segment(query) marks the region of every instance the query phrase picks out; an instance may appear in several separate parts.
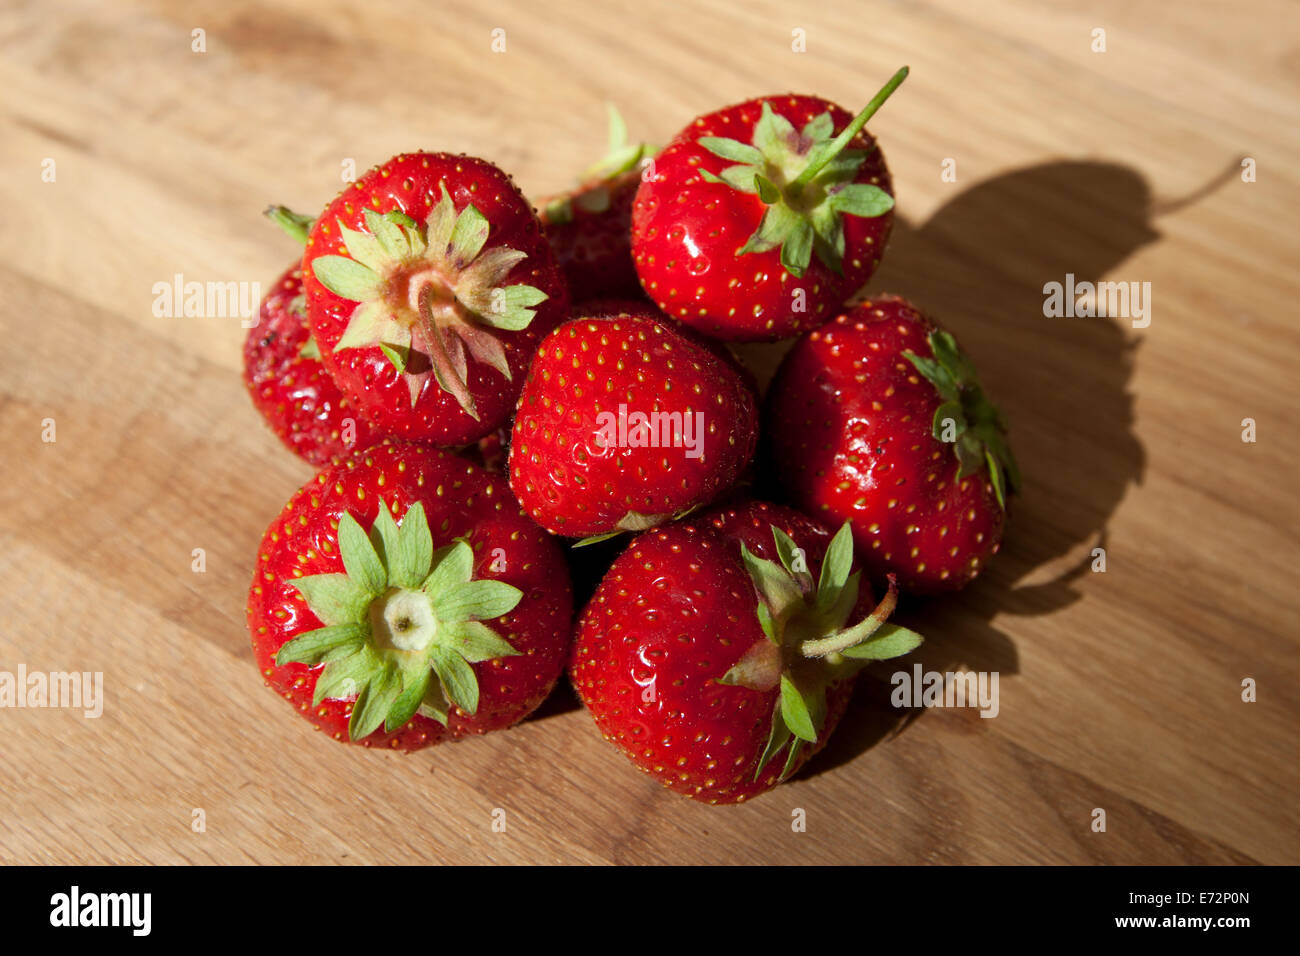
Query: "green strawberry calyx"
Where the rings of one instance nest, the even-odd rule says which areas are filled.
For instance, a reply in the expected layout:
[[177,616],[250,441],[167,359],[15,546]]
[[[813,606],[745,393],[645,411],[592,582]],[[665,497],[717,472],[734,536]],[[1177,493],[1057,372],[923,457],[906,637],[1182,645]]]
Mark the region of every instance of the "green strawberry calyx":
[[583,171],[579,178],[579,188],[541,203],[545,218],[549,224],[562,225],[572,222],[575,217],[575,207],[585,213],[598,214],[609,210],[612,200],[611,187],[623,177],[637,169],[658,151],[647,143],[629,143],[626,124],[619,112],[612,104],[607,104],[609,119],[608,150],[603,158]]
[[897,587],[891,574],[887,594],[870,614],[852,626],[847,623],[858,601],[861,572],[851,572],[854,539],[847,521],[832,539],[822,563],[819,579],[814,583],[804,555],[790,536],[773,524],[772,529],[780,564],[755,556],[741,543],[741,556],[758,596],[756,613],[766,640],[756,642],[719,681],[765,692],[778,689],[769,738],[755,772],[755,780],[783,747],[788,750],[780,779],[786,778],[796,765],[803,748],[816,743],[826,720],[826,688],[833,682],[844,680],[871,662],[903,656],[923,642],[921,635],[886,620],[897,604]]
[[634,533],[648,530],[670,521],[677,521],[696,511],[702,505],[692,504],[678,511],[647,515],[636,511],[629,511],[617,522],[614,530],[589,536],[574,542],[573,547],[584,547],[607,540],[628,532]]
[[1005,511],[1008,493],[1018,491],[1020,486],[1019,469],[1005,437],[1005,427],[998,410],[985,396],[973,366],[959,348],[953,336],[946,331],[934,330],[927,337],[933,357],[923,357],[909,350],[903,353],[920,374],[935,386],[943,401],[933,415],[932,434],[938,440],[952,444],[958,463],[958,480],[986,468],[999,505]]
[[382,726],[390,734],[406,724],[418,713],[446,724],[452,705],[471,716],[478,710],[479,688],[472,664],[519,653],[486,622],[510,613],[522,599],[522,591],[502,581],[473,578],[473,549],[463,537],[435,551],[423,506],[418,502],[408,509],[399,527],[383,500],[369,536],[346,511],[338,521],[338,547],[346,573],[305,576],[291,581],[324,626],[298,635],[280,647],[275,664],[324,665],[316,681],[313,707],[328,699],[355,698],[348,729],[350,739],[361,740]]
[[508,382],[512,377],[500,333],[524,330],[532,321],[536,306],[549,297],[538,288],[520,283],[506,284],[506,278],[528,254],[505,246],[487,247],[491,224],[472,203],[457,212],[444,182],[440,199],[422,225],[399,211],[363,210],[366,231],[352,230],[340,220],[337,224],[347,255],[322,255],[311,261],[311,269],[323,286],[338,296],[358,303],[333,351],[378,347],[407,384],[414,407],[430,376],[474,419],[480,418],[468,386],[469,358],[496,369]]
[[766,207],[758,227],[737,255],[780,249],[781,264],[792,276],[801,277],[815,254],[829,270],[841,275],[845,250],[842,216],[878,217],[893,209],[894,198],[877,186],[853,182],[869,152],[845,148],[906,77],[909,69],[903,66],[837,136],[830,111],[820,114],[798,130],[765,101],[749,143],[725,137],[701,137],[697,143],[708,151],[734,163],[717,174],[701,170],[704,180],[726,185],[739,192],[756,195]]

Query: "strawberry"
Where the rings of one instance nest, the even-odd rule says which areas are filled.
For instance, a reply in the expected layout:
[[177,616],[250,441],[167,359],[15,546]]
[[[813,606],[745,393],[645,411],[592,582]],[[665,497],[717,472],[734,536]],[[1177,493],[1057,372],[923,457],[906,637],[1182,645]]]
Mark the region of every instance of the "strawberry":
[[900,297],[878,296],[859,305],[798,340],[785,357],[769,389],[765,419],[774,471],[795,506],[828,521],[850,521],[862,560],[876,579],[893,572],[903,590],[925,593],[959,589],[975,577],[1000,546],[1007,496],[1019,486],[1019,474],[997,409],[986,399],[970,361],[960,352],[954,338]]
[[508,418],[534,347],[567,313],[567,288],[531,207],[505,172],[483,160],[441,153],[414,153],[397,156],[350,184],[318,217],[308,236],[302,267],[309,320],[324,361],[345,393],[369,420],[388,434],[445,445],[466,444],[491,433]]
[[548,531],[575,537],[608,535],[651,527],[710,501],[730,486],[753,455],[756,442],[756,398],[734,366],[707,348],[642,313],[574,319],[557,329],[540,345],[520,396],[512,436],[509,466],[511,485],[526,511]]
[[792,95],[761,97],[697,118],[662,151],[638,190],[633,211],[632,242],[635,265],[646,292],[666,314],[717,338],[738,341],[778,340],[821,324],[868,280],[878,264],[892,225],[892,183],[880,149],[863,126],[908,73],[903,67],[856,118],[820,97]]
[[303,303],[301,273],[297,262],[285,272],[261,301],[258,324],[250,329],[244,345],[244,380],[255,407],[286,447],[305,460],[318,467],[354,448],[366,448],[376,437],[371,427],[356,413],[323,366],[308,327]]
[[636,297],[642,292],[632,259],[630,234],[632,207],[641,178],[641,165],[655,150],[645,144],[628,145],[626,124],[616,110],[610,106],[609,150],[605,158],[583,172],[576,188],[538,201],[539,214],[546,235],[567,278],[572,296],[577,302],[589,298],[619,296]]
[[851,533],[846,526],[835,535],[794,510],[753,500],[642,534],[616,559],[579,618],[570,668],[571,680],[602,734],[642,769],[673,790],[708,803],[737,803],[768,790],[794,773],[825,744],[845,710],[857,672],[871,661],[905,654],[922,642],[918,634],[885,622],[897,599],[894,587],[874,609],[871,589],[854,569]]
[[547,696],[562,670],[569,643],[572,600],[568,573],[559,546],[520,512],[504,481],[448,452],[386,439],[327,468],[295,494],[264,535],[248,601],[248,621],[257,665],[270,687],[336,740],[410,751],[451,739],[505,728],[526,716]]

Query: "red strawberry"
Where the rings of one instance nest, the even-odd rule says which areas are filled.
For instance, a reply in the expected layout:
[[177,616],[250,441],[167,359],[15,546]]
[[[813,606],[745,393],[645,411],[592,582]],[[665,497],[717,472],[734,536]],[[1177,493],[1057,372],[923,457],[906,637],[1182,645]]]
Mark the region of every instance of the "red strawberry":
[[576,189],[543,199],[537,204],[545,233],[567,278],[573,298],[578,301],[589,298],[612,296],[640,296],[641,288],[632,259],[630,234],[632,206],[640,182],[642,161],[655,151],[645,144],[628,145],[626,125],[617,111],[610,107],[609,151],[605,158],[584,172]]
[[915,633],[885,622],[897,599],[893,588],[875,610],[870,589],[853,570],[852,538],[846,526],[834,538],[823,528],[792,509],[751,501],[640,535],[614,563],[579,618],[569,674],[602,733],[641,768],[672,789],[708,803],[736,803],[769,789],[793,773],[824,745],[845,710],[857,671],[871,661],[907,654],[922,641]]
[[258,324],[249,331],[244,347],[244,380],[254,405],[287,448],[318,467],[354,448],[366,448],[375,438],[372,428],[356,413],[322,365],[308,329],[302,294],[301,272],[297,264],[286,271],[262,300]]
[[325,469],[292,498],[264,536],[249,596],[248,619],[257,664],[270,686],[315,725],[338,740],[410,751],[451,739],[508,727],[532,711],[547,695],[561,672],[569,641],[572,600],[568,574],[560,547],[521,513],[504,482],[448,452],[387,440]]
[[819,325],[868,280],[877,266],[892,225],[892,183],[881,152],[863,125],[907,75],[902,68],[857,117],[819,97],[788,95],[759,98],[700,117],[678,135],[654,161],[653,173],[640,186],[634,206],[632,240],[635,264],[645,291],[667,314],[710,335],[736,341],[776,340]]
[[394,435],[446,445],[466,444],[492,432],[508,418],[535,344],[567,314],[567,288],[530,205],[505,173],[484,160],[441,153],[413,153],[395,157],[348,186],[326,209],[311,229],[302,266],[310,322],[324,360],[342,389],[376,426]]
[[605,535],[650,527],[708,502],[730,486],[752,456],[756,442],[756,397],[733,366],[695,342],[643,314],[575,319],[555,330],[539,348],[520,397],[512,436],[510,462],[510,484],[527,512],[547,530],[574,537]]
[[951,337],[900,297],[880,296],[864,302],[800,339],[785,357],[768,392],[767,424],[773,468],[795,506],[828,521],[850,521],[859,551],[873,576],[895,573],[902,589],[920,593],[959,589],[973,579],[1000,546],[1006,496],[1018,487],[1019,475],[996,408],[985,398],[974,369]]

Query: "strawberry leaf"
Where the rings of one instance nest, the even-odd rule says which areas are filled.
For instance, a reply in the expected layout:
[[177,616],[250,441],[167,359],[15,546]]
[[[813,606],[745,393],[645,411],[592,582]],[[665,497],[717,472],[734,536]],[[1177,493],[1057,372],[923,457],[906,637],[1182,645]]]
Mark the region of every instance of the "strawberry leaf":
[[745,144],[734,139],[718,137],[703,137],[698,140],[699,145],[716,155],[728,160],[753,166],[761,166],[765,161],[763,153],[752,145]]
[[768,691],[777,686],[781,676],[782,660],[779,648],[767,641],[756,641],[719,680],[721,684],[742,686],[759,691]]
[[417,502],[408,509],[398,532],[395,548],[391,551],[388,563],[390,584],[407,589],[420,589],[429,574],[433,551],[431,535],[422,503]]
[[457,216],[454,204],[443,181],[440,185],[441,197],[438,203],[434,205],[426,219],[426,240],[429,253],[436,258],[445,258],[450,252],[452,234],[456,224]]
[[841,652],[844,657],[860,660],[882,660],[895,658],[911,652],[923,643],[922,636],[913,631],[890,623],[881,625],[870,638]]
[[760,601],[756,608],[756,614],[761,628],[767,638],[772,644],[779,645],[780,641],[771,612],[765,602]]
[[795,739],[789,748],[786,761],[781,772],[779,779],[783,781],[788,778],[793,771],[798,761],[800,755],[803,749],[806,745],[805,741],[799,739]]
[[773,537],[778,556],[782,566],[796,579],[803,590],[811,586],[811,576],[806,567],[800,570],[795,569],[796,557],[801,551],[792,538],[783,530],[776,525],[772,525]]
[[769,179],[762,175],[755,174],[753,180],[758,196],[765,204],[770,205],[778,203],[781,199],[781,193],[777,187]]
[[473,552],[465,538],[459,538],[451,545],[441,548],[433,554],[430,573],[421,585],[421,589],[431,595],[451,591],[471,581],[473,566]]
[[808,705],[803,695],[789,676],[782,673],[780,680],[780,699],[782,719],[794,735],[809,742],[816,742],[817,734]]
[[360,740],[377,730],[384,721],[401,691],[401,680],[395,667],[390,665],[382,669],[361,687],[350,718],[348,730],[351,740]]
[[424,699],[433,676],[430,666],[425,665],[402,675],[402,687],[400,693],[394,700],[385,717],[384,723],[385,731],[391,733],[401,728],[414,717]]
[[829,205],[837,212],[870,218],[882,215],[894,208],[894,198],[875,185],[853,183],[845,186],[830,194]]
[[470,204],[461,211],[456,220],[450,239],[451,254],[456,260],[461,269],[473,262],[482,249],[488,237],[489,231],[489,222],[476,207]]
[[716,175],[706,170],[701,170],[700,174],[706,181],[724,184],[742,193],[753,194],[757,193],[756,172],[755,167],[742,164],[726,167],[720,174]]
[[814,141],[820,141],[829,140],[834,132],[834,124],[830,111],[825,111],[806,123],[801,133],[804,138]]
[[445,643],[468,662],[475,663],[520,654],[511,645],[488,626],[478,621],[462,621],[448,626]]
[[[396,264],[396,258],[385,250],[375,236],[354,230],[345,225],[342,220],[337,220],[340,237],[343,239],[348,256],[377,274]],[[371,210],[366,210],[367,219],[374,215]]]
[[532,307],[539,304],[548,298],[547,294],[532,286],[517,284],[494,290],[494,302],[489,310],[481,314],[484,321],[495,328],[517,331],[527,327],[536,313]]
[[341,648],[359,647],[365,636],[365,631],[361,625],[352,623],[324,627],[301,634],[281,646],[275,659],[276,666],[284,666],[289,663],[299,663],[313,666],[320,663],[327,654]]
[[792,735],[782,716],[782,706],[779,697],[774,708],[768,740],[755,770],[754,779],[758,779],[764,769],[772,759],[790,740]]
[[350,513],[344,512],[339,520],[338,536],[340,553],[349,578],[370,593],[377,595],[383,591],[387,583],[386,572],[368,537]]
[[437,721],[445,726],[448,724],[450,706],[440,680],[430,680],[427,685],[425,696],[418,706],[417,713]]
[[466,713],[473,714],[477,711],[479,700],[479,689],[476,676],[468,663],[458,653],[448,648],[436,647],[432,659],[432,665],[448,699]]
[[473,580],[450,591],[432,595],[435,611],[441,621],[490,620],[509,613],[522,599],[522,591],[504,582],[493,580]]
[[404,326],[395,319],[386,304],[377,299],[359,304],[350,317],[348,327],[332,351],[337,352],[350,348],[376,345],[382,342],[392,345],[409,346],[411,342],[410,327]]
[[379,347],[394,369],[400,374],[405,372],[409,358],[409,346],[394,346],[381,342]]
[[389,218],[372,209],[365,209],[363,215],[367,226],[382,252],[387,263],[400,263],[410,256],[411,250],[405,235],[399,225]]
[[778,165],[793,148],[796,138],[795,129],[788,119],[774,111],[769,101],[763,101],[760,118],[755,125],[752,138],[754,147],[760,152],[763,162]]
[[398,528],[385,502],[381,497],[376,518],[371,528],[369,538],[377,556],[384,568],[391,568],[391,557],[395,549],[398,535]]
[[324,699],[344,699],[357,695],[362,687],[383,664],[367,645],[363,645],[357,653],[328,662],[317,680],[313,698],[313,706],[318,706]]
[[775,619],[782,620],[791,608],[802,601],[801,593],[795,581],[781,566],[770,561],[754,556],[742,542],[741,547],[742,560],[760,599],[765,603]]
[[354,301],[363,302],[372,299],[378,295],[382,286],[382,280],[378,274],[356,260],[336,255],[327,255],[315,258],[312,262],[312,269],[316,277],[326,289],[342,298]]
[[781,249],[781,261],[787,272],[796,277],[801,277],[811,261],[813,242],[813,229],[807,219],[799,218],[794,227],[786,237]]
[[841,594],[848,580],[853,558],[853,540],[850,522],[845,522],[836,533],[827,549],[822,565],[817,590],[815,607],[816,613],[824,615],[838,603]]
[[373,597],[373,592],[344,574],[325,574],[292,579],[288,582],[297,589],[313,613],[326,625],[339,625],[361,621],[366,608]]

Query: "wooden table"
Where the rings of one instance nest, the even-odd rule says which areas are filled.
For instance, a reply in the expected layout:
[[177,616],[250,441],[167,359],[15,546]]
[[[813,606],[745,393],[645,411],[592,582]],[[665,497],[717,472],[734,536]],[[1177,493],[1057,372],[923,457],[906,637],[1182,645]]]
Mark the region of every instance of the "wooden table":
[[[102,671],[107,702],[98,720],[70,710],[0,709],[0,862],[839,862],[1300,863],[1297,625],[1297,416],[1300,92],[1294,4],[1269,0],[1246,12],[1207,4],[1093,3],[1088,13],[1030,2],[808,5],[638,2],[598,13],[587,3],[211,2],[11,2],[0,8],[2,357],[0,367],[0,669]],[[603,101],[620,104],[635,135],[664,141],[699,112],[765,92],[816,91],[853,108],[904,62],[913,74],[873,123],[895,175],[901,221],[872,289],[904,292],[955,329],[1005,409],[1026,480],[1003,553],[977,585],[945,604],[912,608],[908,620],[931,637],[917,659],[928,669],[998,671],[1001,711],[892,709],[888,669],[873,671],[830,747],[791,785],[736,809],[700,806],[659,789],[603,742],[566,687],[518,730],[404,757],[343,747],[310,730],[264,687],[252,664],[242,610],[255,547],[266,524],[309,473],[262,428],[240,384],[240,319],[156,316],[155,282],[272,282],[295,249],[258,216],[268,200],[316,210],[340,188],[341,163],[364,168],[406,148],[462,150],[498,161],[534,196],[561,187],[603,148]],[[1150,284],[1150,319],[1045,317],[1043,285],[1066,277]],[[1092,571],[1094,547],[1106,548],[1106,573]],[[748,350],[768,370],[772,349]]]

